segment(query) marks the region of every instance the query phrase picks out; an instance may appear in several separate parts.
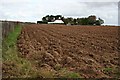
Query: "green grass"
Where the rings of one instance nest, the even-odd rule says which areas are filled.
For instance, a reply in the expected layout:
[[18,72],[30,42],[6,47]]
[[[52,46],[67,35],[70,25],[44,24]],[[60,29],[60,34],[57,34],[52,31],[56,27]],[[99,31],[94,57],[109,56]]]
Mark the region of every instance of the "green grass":
[[65,77],[70,78],[80,78],[79,74],[74,72],[71,72],[65,75],[67,76]]
[[[17,41],[17,38],[19,35],[21,31],[22,27],[20,26],[16,26],[15,30],[14,31],[9,33],[9,34],[3,41],[3,49],[2,47],[3,53],[4,53],[2,57],[3,57],[3,60],[9,60],[10,58],[10,60],[17,57],[17,53],[16,55],[17,49],[16,45]],[[8,54],[11,53],[13,54]]]
[[111,68],[104,68],[104,71],[107,72],[112,72],[114,70]]
[[[19,35],[21,32],[22,27],[18,25],[13,32],[10,32],[8,36],[3,40],[3,46],[2,51],[3,49],[2,57],[4,70],[3,71],[3,75],[4,73],[3,77],[7,78],[8,77],[21,77],[19,78],[24,77],[33,77],[37,75],[36,71],[35,71],[31,65],[31,64],[27,59],[23,58],[22,59],[19,55],[18,57],[19,53],[17,49],[16,42],[17,44],[17,39]],[[7,76],[4,76],[5,75]]]
[[58,75],[62,78],[81,78],[80,74],[76,73],[77,72],[69,71],[69,70],[65,68],[61,68],[58,72]]

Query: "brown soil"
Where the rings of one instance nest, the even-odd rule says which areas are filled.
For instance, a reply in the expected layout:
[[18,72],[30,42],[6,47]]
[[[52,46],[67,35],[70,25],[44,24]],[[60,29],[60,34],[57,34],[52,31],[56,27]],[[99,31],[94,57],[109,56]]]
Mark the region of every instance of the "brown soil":
[[108,78],[112,77],[116,77],[116,71],[119,64],[118,63],[118,48],[119,50],[118,41],[118,27],[112,27],[92,26],[75,26],[55,25],[40,25],[35,24],[31,25],[25,25],[22,30],[21,34],[18,39],[18,48],[23,57],[24,57],[31,61],[36,67],[38,69],[44,68],[56,72],[55,76],[61,77],[57,74],[57,70],[60,68],[66,68],[69,70],[80,74],[82,78],[99,78],[104,77]]

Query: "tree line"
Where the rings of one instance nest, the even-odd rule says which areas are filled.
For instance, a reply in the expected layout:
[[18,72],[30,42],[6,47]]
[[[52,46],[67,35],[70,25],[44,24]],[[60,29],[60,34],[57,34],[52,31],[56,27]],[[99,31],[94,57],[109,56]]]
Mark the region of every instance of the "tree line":
[[94,15],[89,16],[84,18],[73,18],[71,17],[65,18],[61,15],[55,15],[57,16],[51,15],[46,15],[46,16],[42,18],[42,21],[38,21],[38,23],[43,23],[47,24],[49,22],[54,22],[56,20],[61,20],[65,23],[64,24],[68,25],[66,24],[75,25],[100,25],[104,23],[104,20],[100,18],[96,19],[98,18]]

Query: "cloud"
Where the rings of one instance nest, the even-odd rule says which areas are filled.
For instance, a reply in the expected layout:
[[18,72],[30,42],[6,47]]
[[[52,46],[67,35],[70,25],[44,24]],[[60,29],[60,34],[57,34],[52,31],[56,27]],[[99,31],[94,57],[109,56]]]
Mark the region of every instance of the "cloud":
[[91,8],[102,8],[109,7],[112,6],[110,7],[115,6],[119,3],[117,2],[85,2],[86,5]]
[[105,20],[105,24],[117,24],[118,22],[118,9],[117,4],[118,0],[106,0],[110,2],[104,2],[105,0],[100,1],[102,0],[97,1],[93,0],[88,0],[84,1],[80,0],[59,0],[61,1],[55,0],[4,0],[0,1],[0,19],[15,20],[25,21],[29,21],[36,22],[37,20],[41,20],[42,17],[50,14],[51,15],[58,15],[58,14],[62,15],[66,17],[86,17],[90,15],[95,15]]
[[77,0],[80,2],[119,2],[119,0],[84,0],[86,1],[82,0]]
[[119,3],[113,2],[92,2],[94,3],[88,2],[90,3],[85,3],[87,6],[87,13],[90,14],[94,14],[99,17],[105,20],[105,24],[118,24],[118,5],[117,4]]
[[118,4],[118,24],[120,27],[120,1]]

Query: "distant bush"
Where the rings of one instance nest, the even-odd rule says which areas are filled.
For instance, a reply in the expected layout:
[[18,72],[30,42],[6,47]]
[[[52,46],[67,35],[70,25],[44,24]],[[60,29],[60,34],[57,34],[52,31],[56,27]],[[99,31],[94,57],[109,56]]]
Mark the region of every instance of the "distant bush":
[[37,21],[37,24],[47,24],[49,22]]

